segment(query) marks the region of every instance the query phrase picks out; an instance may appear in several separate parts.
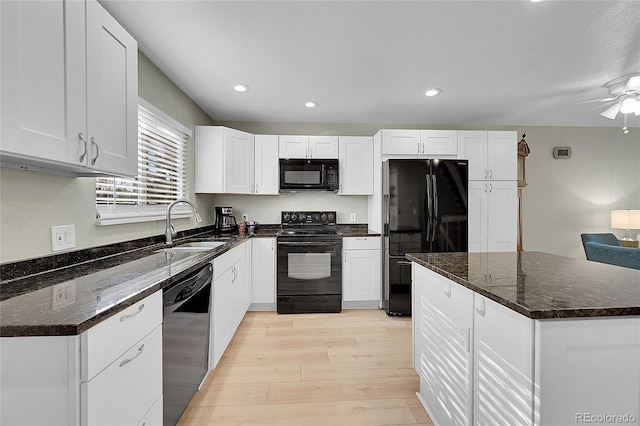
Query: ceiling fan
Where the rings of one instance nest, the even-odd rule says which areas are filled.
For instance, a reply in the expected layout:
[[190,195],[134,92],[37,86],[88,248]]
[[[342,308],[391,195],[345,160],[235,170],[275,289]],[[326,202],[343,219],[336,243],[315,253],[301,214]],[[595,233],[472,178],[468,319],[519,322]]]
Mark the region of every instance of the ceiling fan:
[[608,108],[601,113],[602,116],[611,119],[615,119],[618,113],[640,115],[640,73],[636,73],[614,79],[605,84],[611,96],[607,98],[600,99],[587,102],[600,102],[609,104]]

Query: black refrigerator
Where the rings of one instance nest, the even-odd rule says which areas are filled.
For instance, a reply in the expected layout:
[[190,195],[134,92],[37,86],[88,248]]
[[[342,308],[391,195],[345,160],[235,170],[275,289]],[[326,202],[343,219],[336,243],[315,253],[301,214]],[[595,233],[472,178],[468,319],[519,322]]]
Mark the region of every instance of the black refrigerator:
[[411,315],[411,264],[405,257],[405,253],[458,252],[468,252],[468,160],[408,159],[386,160],[383,164],[382,182],[383,186],[383,272],[382,305],[388,315]]

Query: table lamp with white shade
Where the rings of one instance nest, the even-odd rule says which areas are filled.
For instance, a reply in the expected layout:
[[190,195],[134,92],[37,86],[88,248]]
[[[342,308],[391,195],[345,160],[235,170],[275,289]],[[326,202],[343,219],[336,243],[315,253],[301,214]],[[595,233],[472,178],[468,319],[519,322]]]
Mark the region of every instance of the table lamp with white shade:
[[640,229],[640,210],[611,210],[611,228],[616,229],[625,229],[625,236],[620,240],[629,241],[635,241],[631,236],[631,229]]

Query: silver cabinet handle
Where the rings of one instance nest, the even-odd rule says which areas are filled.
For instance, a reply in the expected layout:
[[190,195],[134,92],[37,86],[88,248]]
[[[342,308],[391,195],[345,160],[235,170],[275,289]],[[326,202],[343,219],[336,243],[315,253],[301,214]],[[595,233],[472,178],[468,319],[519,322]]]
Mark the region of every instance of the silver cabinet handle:
[[492,193],[492,184],[489,184],[489,192]]
[[134,356],[131,358],[123,360],[119,365],[121,367],[125,366],[125,365],[134,360],[141,355],[144,349],[144,344],[142,344],[138,349],[138,353]]
[[95,142],[95,138],[93,136],[91,139],[91,144],[96,146],[96,154],[94,158],[92,158],[91,163],[93,165],[95,165],[96,161],[99,156],[100,153],[98,144]]
[[489,179],[492,179],[492,170],[493,169],[489,170]]
[[420,154],[420,142],[418,142],[417,145],[417,153]]
[[258,194],[258,183],[255,183],[255,194]]
[[145,306],[145,304],[144,303],[139,306],[138,311],[133,314],[125,315],[121,316],[119,320],[121,322],[123,322],[139,314],[144,310]]
[[479,315],[484,316],[485,316],[486,310],[485,301],[484,303],[484,298],[480,298],[479,303],[480,301],[480,305],[476,304],[476,311]]
[[489,170],[485,169],[484,174],[484,178],[487,179],[488,175],[488,171]]
[[87,156],[88,150],[87,142],[82,132],[80,132],[78,136],[81,141],[83,142],[84,146],[84,151],[79,157],[79,162],[82,163],[83,163],[86,156]]
[[448,288],[447,289],[443,289],[444,294],[448,297],[451,297],[451,283],[446,283],[448,284]]

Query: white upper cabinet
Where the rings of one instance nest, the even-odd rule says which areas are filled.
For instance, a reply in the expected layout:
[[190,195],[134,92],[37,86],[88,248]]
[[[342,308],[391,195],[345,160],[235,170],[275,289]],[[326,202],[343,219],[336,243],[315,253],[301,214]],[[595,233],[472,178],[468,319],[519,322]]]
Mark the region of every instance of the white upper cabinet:
[[458,152],[458,131],[454,130],[421,130],[421,155],[438,156],[456,156]]
[[195,126],[195,193],[221,193],[250,194],[254,192],[254,135],[244,132],[220,126]]
[[421,145],[421,138],[419,130],[386,129],[382,131],[382,155],[391,155],[395,154],[404,155],[417,155],[420,153]]
[[277,195],[279,191],[279,160],[278,156],[279,142],[277,135],[255,135],[255,182],[254,193],[258,195]]
[[478,181],[470,180],[468,190],[469,197],[468,202],[469,221],[468,226],[468,252],[478,252],[515,251],[517,243],[517,194],[516,181]]
[[458,152],[458,139],[456,130],[414,130],[392,129],[384,129],[382,132],[382,155],[392,156],[397,155],[422,156],[428,157],[439,156],[455,158]]
[[373,194],[373,137],[339,137],[339,165],[340,195],[369,195]]
[[137,174],[137,43],[95,0],[81,1],[56,1],[36,2],[1,2],[2,36],[2,165],[31,169],[78,174],[113,174],[133,176]]
[[338,136],[309,136],[281,135],[279,138],[279,158],[288,159],[296,158],[337,159],[339,154],[338,141]]
[[137,155],[137,115],[138,93],[137,88],[138,76],[137,57],[138,59],[137,42],[95,1],[87,1],[87,120],[89,141],[89,166],[98,170],[132,176],[137,175],[138,160]]
[[517,180],[517,134],[513,131],[459,131],[460,151],[458,158],[469,159],[469,180]]

